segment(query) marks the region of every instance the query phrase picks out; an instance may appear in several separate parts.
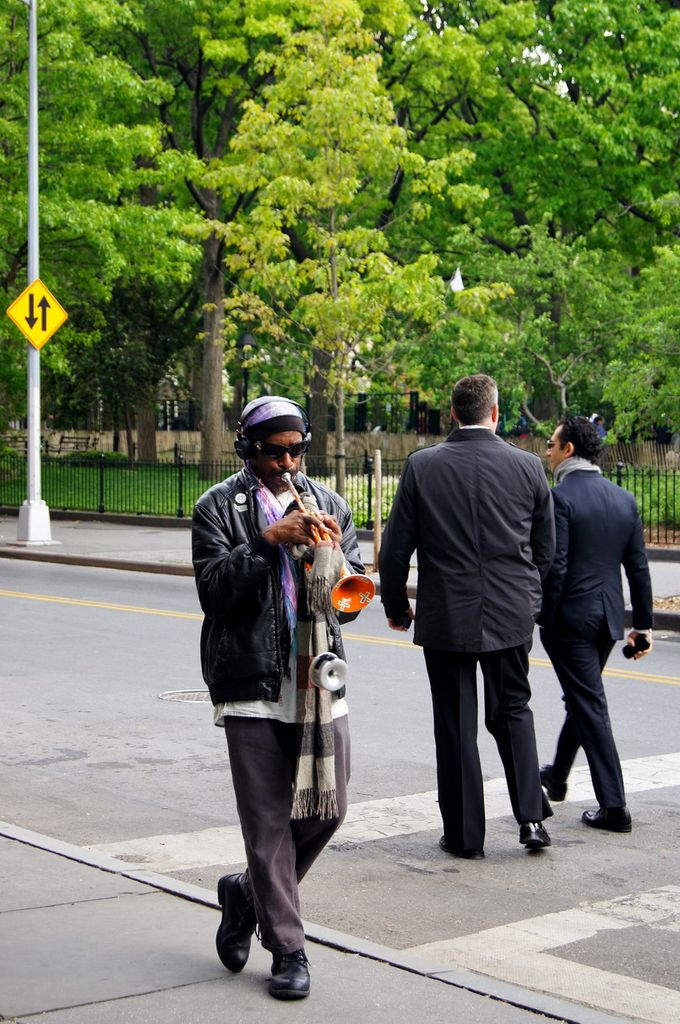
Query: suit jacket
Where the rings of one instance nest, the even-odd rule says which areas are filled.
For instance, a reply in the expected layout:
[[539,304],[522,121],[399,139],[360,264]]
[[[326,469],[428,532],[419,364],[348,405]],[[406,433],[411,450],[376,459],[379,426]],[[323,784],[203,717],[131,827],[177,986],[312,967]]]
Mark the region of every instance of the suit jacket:
[[605,622],[612,639],[620,638],[624,631],[624,600],[621,578],[621,565],[625,569],[631,593],[634,626],[640,630],[652,627],[652,591],[640,517],[634,496],[596,473],[588,470],[571,472],[553,490],[557,541],[555,559],[544,585],[544,595],[539,624],[559,634],[578,636],[592,633],[593,628]]
[[541,580],[549,568],[554,552],[554,526],[551,497],[540,458],[500,439],[488,429],[454,430],[443,443],[412,453],[406,463],[383,537],[380,555],[381,596],[387,616],[397,618],[408,606],[406,586],[411,555],[416,549],[419,569],[414,641],[422,646],[455,651],[480,652],[498,650],[528,642],[541,604]]

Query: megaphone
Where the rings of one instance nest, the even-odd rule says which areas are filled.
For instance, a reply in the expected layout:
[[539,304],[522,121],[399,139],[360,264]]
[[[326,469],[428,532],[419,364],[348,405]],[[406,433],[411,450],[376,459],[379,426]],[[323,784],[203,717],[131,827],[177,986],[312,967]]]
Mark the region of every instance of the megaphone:
[[310,681],[316,686],[331,692],[336,692],[344,686],[348,675],[348,668],[346,662],[331,652],[325,652],[316,656],[311,662],[309,670]]

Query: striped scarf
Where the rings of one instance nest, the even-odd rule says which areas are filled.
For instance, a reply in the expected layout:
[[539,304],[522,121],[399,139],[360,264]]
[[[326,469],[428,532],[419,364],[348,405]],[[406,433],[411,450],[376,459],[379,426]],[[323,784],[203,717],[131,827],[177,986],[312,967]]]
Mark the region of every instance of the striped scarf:
[[298,597],[297,652],[297,701],[296,705],[298,750],[291,819],[299,819],[318,815],[322,820],[338,817],[335,774],[335,754],[332,712],[332,693],[317,687],[310,681],[309,672],[312,659],[329,649],[328,621],[335,614],[330,601],[331,585],[336,582],[343,562],[342,552],[329,541],[322,541],[315,544],[312,566],[301,573],[302,581]]
[[[298,572],[297,568],[309,555],[310,549],[305,546],[294,546],[291,553],[286,545],[279,545],[280,577],[286,615],[296,656],[296,691],[297,757],[291,818],[300,819],[317,815],[323,820],[338,816],[335,775],[335,754],[332,712],[332,693],[315,686],[309,679],[310,664],[315,656],[329,650],[328,623],[336,617],[330,598],[332,587],[339,577],[344,560],[341,550],[328,541],[319,541],[312,550],[312,564]],[[269,524],[278,521],[284,513],[280,505],[263,484],[256,492],[257,500]],[[318,506],[313,496],[302,492],[303,501],[310,512],[318,512]],[[295,582],[300,576],[299,590]]]

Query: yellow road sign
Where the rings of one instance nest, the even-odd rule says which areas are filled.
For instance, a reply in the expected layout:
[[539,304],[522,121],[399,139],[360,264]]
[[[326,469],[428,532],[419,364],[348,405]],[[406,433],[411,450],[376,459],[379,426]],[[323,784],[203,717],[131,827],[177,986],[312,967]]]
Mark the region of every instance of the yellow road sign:
[[7,309],[7,314],[32,345],[39,350],[63,324],[68,317],[67,313],[39,278],[36,278]]

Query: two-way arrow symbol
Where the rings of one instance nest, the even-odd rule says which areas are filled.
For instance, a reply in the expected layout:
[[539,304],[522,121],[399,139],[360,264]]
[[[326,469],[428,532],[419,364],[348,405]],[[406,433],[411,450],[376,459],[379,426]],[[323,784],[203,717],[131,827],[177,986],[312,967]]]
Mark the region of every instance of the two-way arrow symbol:
[[50,303],[44,295],[38,304],[42,310],[42,315],[41,330],[46,333],[47,327],[47,311],[50,307]]
[[[47,329],[47,311],[50,307],[50,303],[44,295],[38,303],[42,313],[41,320],[41,329],[44,333]],[[34,300],[35,297],[32,291],[29,295],[29,315],[24,318],[31,329],[35,326],[38,318],[34,315],[35,311]]]
[[25,319],[31,329],[33,328],[37,321],[37,317],[34,316],[34,293],[30,292],[29,295],[29,316],[25,317]]

